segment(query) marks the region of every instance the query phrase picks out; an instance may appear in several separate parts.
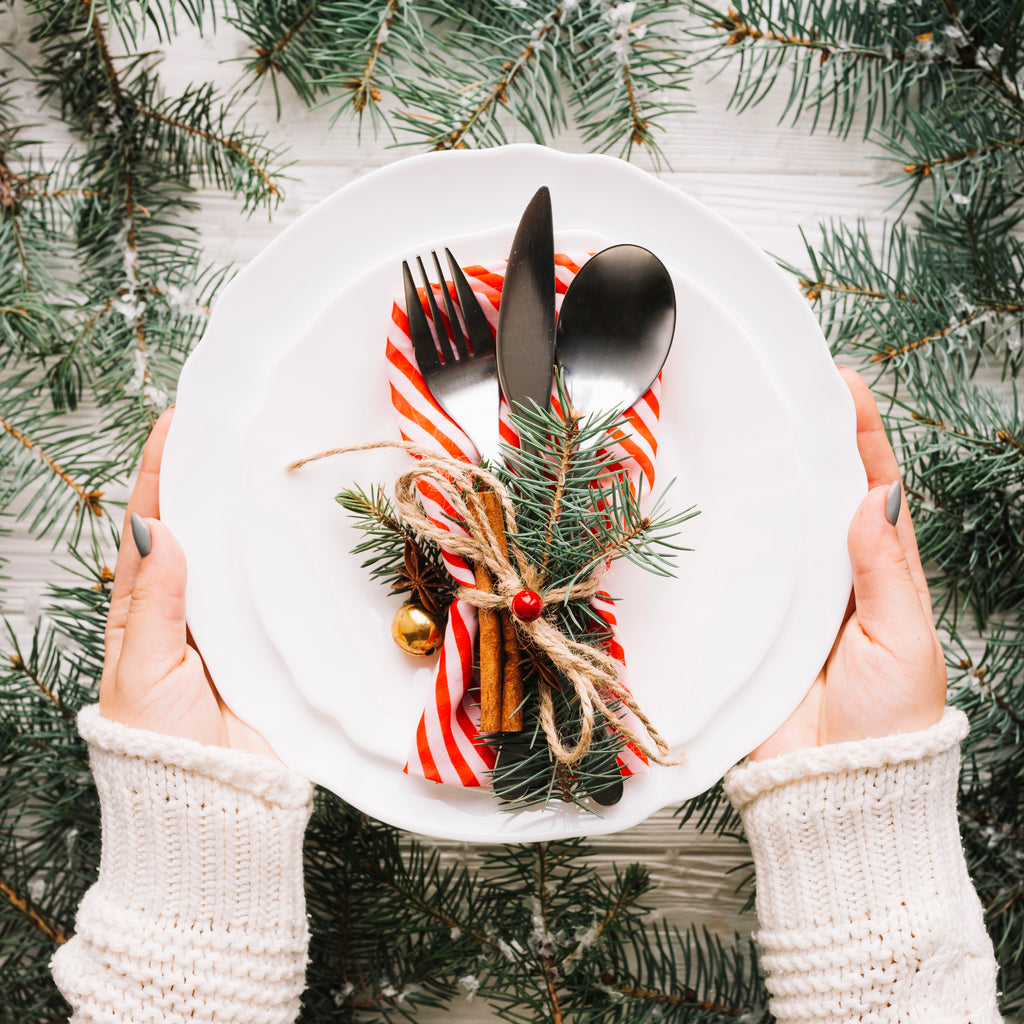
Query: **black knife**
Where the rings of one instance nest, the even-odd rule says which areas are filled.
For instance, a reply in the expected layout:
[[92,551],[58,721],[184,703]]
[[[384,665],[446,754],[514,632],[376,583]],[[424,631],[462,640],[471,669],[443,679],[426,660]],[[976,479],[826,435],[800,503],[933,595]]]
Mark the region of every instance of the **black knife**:
[[531,400],[543,409],[549,408],[554,360],[555,320],[555,276],[552,214],[550,194],[547,186],[542,186],[533,197],[523,213],[511,248],[501,293],[496,340],[498,376],[503,395],[512,409],[518,404],[529,404]]

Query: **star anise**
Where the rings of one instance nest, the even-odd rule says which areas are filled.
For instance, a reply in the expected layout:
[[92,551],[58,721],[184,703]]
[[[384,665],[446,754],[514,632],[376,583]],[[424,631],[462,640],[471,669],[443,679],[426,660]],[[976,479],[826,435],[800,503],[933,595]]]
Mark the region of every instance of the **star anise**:
[[403,565],[397,569],[398,578],[392,585],[392,589],[403,591],[407,590],[411,591],[415,601],[429,613],[435,615],[444,614],[444,593],[448,588],[441,570],[433,563],[418,544],[411,538],[407,537],[404,544]]
[[527,638],[520,633],[520,645],[521,658],[525,659],[524,672],[524,677],[535,679],[539,682],[545,683],[552,689],[560,692],[562,688],[562,678],[546,653]]

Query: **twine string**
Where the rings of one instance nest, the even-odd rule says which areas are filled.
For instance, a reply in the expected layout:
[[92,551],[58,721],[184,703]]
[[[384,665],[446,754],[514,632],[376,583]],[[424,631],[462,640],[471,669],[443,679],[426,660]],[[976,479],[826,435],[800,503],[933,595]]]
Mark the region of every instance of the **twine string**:
[[[405,450],[418,460],[399,475],[394,484],[395,509],[414,532],[473,564],[486,567],[494,582],[494,592],[488,594],[474,587],[460,586],[456,596],[478,608],[510,608],[513,597],[525,588],[539,593],[544,605],[594,597],[601,589],[597,574],[563,587],[545,588],[542,571],[528,562],[518,545],[515,507],[502,481],[487,469],[410,442],[373,441],[326,450],[288,464],[289,471],[333,455],[387,448]],[[669,757],[670,747],[618,679],[618,663],[602,648],[570,638],[545,615],[531,622],[512,617],[517,629],[541,649],[573,687],[580,705],[580,736],[575,745],[566,748],[557,730],[550,684],[540,680],[540,721],[553,756],[563,765],[575,765],[591,747],[596,713],[600,713],[611,728],[650,760],[667,767],[681,762]],[[430,519],[419,500],[418,482],[426,481],[441,494],[455,518],[467,528],[465,535]],[[478,484],[496,493],[504,514],[509,555],[505,555],[479,499]],[[640,737],[609,705],[625,705],[645,728],[647,739]]]

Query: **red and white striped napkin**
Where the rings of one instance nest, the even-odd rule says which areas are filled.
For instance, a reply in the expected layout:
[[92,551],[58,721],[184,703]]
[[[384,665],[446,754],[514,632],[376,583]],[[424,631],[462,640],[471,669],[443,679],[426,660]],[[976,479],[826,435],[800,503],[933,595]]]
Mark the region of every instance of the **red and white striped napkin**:
[[[427,698],[404,772],[434,781],[468,787],[489,785],[496,752],[479,739],[479,690],[474,678],[474,645],[477,629],[476,609],[466,601],[456,599],[449,610],[447,627],[437,666],[433,691]],[[404,301],[395,299],[387,345],[387,370],[391,398],[403,439],[476,464],[480,460],[473,443],[432,397],[416,365]],[[649,390],[625,415],[630,424],[629,433],[610,434],[606,448],[619,458],[612,471],[627,473],[634,489],[640,484],[646,494],[653,490],[659,413],[660,377]],[[497,325],[505,261],[495,265],[464,267],[465,273],[494,331]],[[427,516],[438,526],[451,531],[461,529],[445,514],[450,512],[442,495],[426,481],[419,482],[420,499]],[[605,650],[622,665],[620,680],[625,685],[625,654],[616,637],[614,607],[610,598],[602,592],[591,601],[612,634]],[[567,288],[582,264],[566,256],[556,255],[556,310]],[[442,551],[446,567],[457,583],[471,587],[475,584],[473,569],[459,556]],[[624,776],[648,770],[647,758],[630,743],[617,757]],[[502,399],[499,424],[502,441],[515,445],[518,440]],[[643,730],[631,712],[623,708],[624,721],[635,731]]]

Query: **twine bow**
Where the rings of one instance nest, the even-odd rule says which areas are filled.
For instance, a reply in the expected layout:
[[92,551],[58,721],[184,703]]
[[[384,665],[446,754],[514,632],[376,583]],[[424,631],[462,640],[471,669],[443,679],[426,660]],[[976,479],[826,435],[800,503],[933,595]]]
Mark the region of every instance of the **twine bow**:
[[[490,595],[474,587],[460,586],[457,596],[478,608],[510,608],[513,597],[525,588],[541,595],[544,606],[592,597],[601,589],[597,574],[567,587],[545,588],[542,571],[528,562],[517,544],[516,510],[502,481],[482,467],[409,442],[379,441],[327,450],[289,464],[290,472],[308,463],[337,454],[385,448],[403,449],[417,458],[416,463],[399,475],[394,484],[394,502],[403,520],[419,535],[473,564],[484,566],[494,579],[494,590]],[[540,680],[540,720],[554,758],[566,766],[577,763],[590,749],[596,712],[600,712],[609,726],[653,762],[667,766],[681,763],[668,757],[670,747],[618,679],[618,663],[599,647],[572,639],[559,629],[547,615],[529,622],[514,617],[516,628],[541,649],[573,687],[580,704],[581,735],[576,745],[568,749],[562,742],[556,726],[550,685]],[[417,483],[424,479],[440,492],[466,528],[467,534],[459,534],[436,524],[427,516],[418,499]],[[478,497],[478,484],[496,493],[505,516],[508,557],[504,552]],[[609,701],[626,706],[645,727],[650,743],[638,736],[609,706]]]

